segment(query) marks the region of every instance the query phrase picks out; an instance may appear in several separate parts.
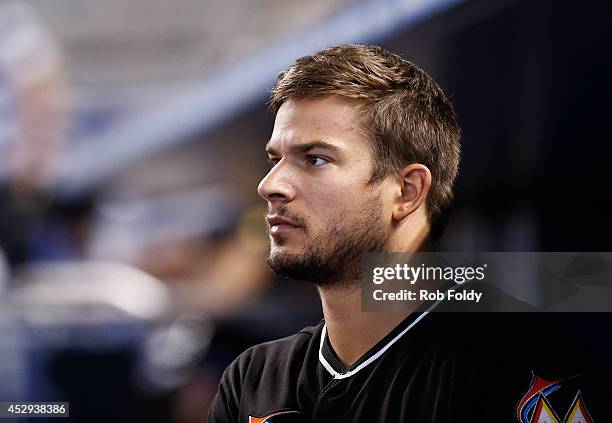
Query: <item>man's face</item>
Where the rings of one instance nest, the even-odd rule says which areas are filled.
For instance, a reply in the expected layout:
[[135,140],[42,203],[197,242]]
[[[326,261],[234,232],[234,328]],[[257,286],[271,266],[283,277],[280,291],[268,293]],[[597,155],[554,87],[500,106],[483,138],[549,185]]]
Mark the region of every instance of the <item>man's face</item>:
[[268,203],[267,223],[270,240],[269,264],[277,274],[326,285],[350,282],[358,278],[361,255],[367,251],[380,251],[386,248],[392,219],[389,202],[384,183],[369,183],[374,163],[367,138],[359,129],[358,111],[353,104],[338,97],[331,96],[312,100],[288,100],[278,110],[272,136],[267,146],[267,151],[273,167],[259,184],[258,192]]

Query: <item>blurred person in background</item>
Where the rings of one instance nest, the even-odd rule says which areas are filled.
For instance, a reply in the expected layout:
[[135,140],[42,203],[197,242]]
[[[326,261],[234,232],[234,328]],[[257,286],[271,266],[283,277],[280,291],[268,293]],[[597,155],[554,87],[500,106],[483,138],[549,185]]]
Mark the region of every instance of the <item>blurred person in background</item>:
[[[0,400],[43,401],[72,401],[73,416],[95,416],[104,421],[123,412],[130,417],[134,412],[118,410],[134,394],[128,390],[115,389],[113,398],[117,405],[103,410],[97,409],[95,397],[108,385],[122,385],[129,372],[125,362],[132,362],[148,319],[159,318],[165,298],[156,281],[140,272],[120,265],[85,263],[82,248],[86,243],[90,198],[79,199],[77,204],[58,204],[53,197],[54,173],[58,155],[68,132],[70,105],[69,89],[58,42],[29,4],[19,1],[0,2],[0,298],[0,334],[4,342],[0,346]],[[52,214],[59,215],[68,226],[57,226]],[[67,263],[66,258],[81,259]],[[110,364],[106,371],[98,372]]]
[[27,4],[16,0],[0,3],[0,244],[10,268],[22,264],[28,257],[28,237],[34,224],[48,208],[50,201],[49,189],[52,185],[52,167],[55,156],[64,139],[68,115],[68,90],[61,55],[56,41],[39,20],[34,12]]

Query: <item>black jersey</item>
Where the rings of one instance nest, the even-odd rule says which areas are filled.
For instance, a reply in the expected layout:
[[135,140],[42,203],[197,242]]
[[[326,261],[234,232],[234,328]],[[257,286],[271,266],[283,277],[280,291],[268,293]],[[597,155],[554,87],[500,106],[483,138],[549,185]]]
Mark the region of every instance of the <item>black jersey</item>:
[[573,335],[548,315],[541,313],[460,313],[422,311],[410,315],[353,365],[345,368],[335,354],[327,336],[324,321],[287,338],[255,346],[243,353],[225,371],[209,414],[211,423],[349,422],[476,422],[567,423],[612,422],[612,406],[609,373]]

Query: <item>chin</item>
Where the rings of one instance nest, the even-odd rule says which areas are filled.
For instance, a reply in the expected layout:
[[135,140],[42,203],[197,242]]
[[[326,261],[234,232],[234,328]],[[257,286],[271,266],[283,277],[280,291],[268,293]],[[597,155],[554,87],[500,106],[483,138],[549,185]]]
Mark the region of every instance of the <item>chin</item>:
[[270,248],[269,255],[270,258],[276,260],[286,260],[291,257],[296,257],[304,253],[300,248],[292,247],[286,244],[279,245],[277,244],[272,244]]

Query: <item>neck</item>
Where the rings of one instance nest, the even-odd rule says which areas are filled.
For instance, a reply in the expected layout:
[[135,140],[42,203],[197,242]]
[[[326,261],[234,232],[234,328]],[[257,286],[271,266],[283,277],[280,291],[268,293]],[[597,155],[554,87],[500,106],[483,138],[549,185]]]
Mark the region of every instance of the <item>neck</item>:
[[396,326],[411,313],[411,311],[391,312],[361,312],[361,294],[360,285],[358,281],[349,287],[337,288],[319,288],[322,303],[322,307],[330,342],[340,361],[347,367],[353,364],[382,339]]
[[[362,312],[361,307],[361,286],[360,281],[351,281],[353,282],[339,284],[334,287],[320,287],[319,291],[329,339],[333,348],[341,362],[348,367],[358,360],[415,310],[420,306],[420,302],[414,302],[411,308],[397,312]],[[428,230],[425,226],[422,230],[412,232],[410,236],[396,237],[390,240],[390,251],[403,251],[407,252],[420,250],[427,238]]]

